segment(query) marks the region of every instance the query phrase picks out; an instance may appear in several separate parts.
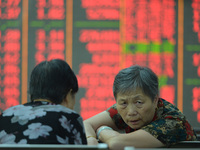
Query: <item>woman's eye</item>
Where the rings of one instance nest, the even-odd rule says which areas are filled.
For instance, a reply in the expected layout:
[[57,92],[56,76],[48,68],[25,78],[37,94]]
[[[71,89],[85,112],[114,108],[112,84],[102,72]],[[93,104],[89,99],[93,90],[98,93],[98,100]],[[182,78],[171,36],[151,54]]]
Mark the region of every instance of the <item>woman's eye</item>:
[[121,104],[122,106],[126,106],[128,104],[126,102],[122,102]]
[[123,101],[122,105],[126,105],[128,103],[124,102]]
[[137,101],[136,104],[140,105],[143,104],[141,101]]

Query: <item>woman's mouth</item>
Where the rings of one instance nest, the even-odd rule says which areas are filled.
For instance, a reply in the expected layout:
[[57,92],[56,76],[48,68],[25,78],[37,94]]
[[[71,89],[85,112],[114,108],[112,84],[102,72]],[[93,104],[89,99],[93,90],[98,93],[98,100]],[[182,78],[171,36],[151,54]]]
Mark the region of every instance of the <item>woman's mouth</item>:
[[131,120],[133,121],[128,121],[133,125],[134,125],[138,124],[140,120]]

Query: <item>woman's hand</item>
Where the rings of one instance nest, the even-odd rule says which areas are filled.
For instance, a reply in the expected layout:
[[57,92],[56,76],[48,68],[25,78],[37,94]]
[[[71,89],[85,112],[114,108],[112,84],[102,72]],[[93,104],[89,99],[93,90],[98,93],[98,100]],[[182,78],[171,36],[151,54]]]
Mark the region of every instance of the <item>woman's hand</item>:
[[97,139],[93,136],[87,136],[87,141],[88,145],[97,145],[98,143]]
[[[97,145],[98,143],[98,139],[96,133],[98,133],[97,130],[104,126],[105,125],[106,125],[116,130],[116,127],[114,123],[110,117],[108,113],[109,112],[104,111],[104,112],[98,114],[86,120],[84,120],[84,125],[87,139],[88,145]],[[103,123],[102,121],[103,119]]]

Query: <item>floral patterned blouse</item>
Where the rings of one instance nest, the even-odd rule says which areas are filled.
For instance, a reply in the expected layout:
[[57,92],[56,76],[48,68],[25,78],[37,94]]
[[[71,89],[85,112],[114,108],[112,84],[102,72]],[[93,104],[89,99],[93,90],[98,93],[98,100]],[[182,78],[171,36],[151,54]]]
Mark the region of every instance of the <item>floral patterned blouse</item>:
[[[168,147],[177,143],[181,141],[193,141],[197,140],[196,134],[194,132],[191,126],[182,113],[173,105],[167,101],[163,99],[160,98],[158,102],[157,110],[153,119],[152,122],[145,126],[140,129],[142,129],[148,132],[163,143]],[[107,109],[110,115],[117,127],[121,130],[125,130],[126,133],[129,133],[135,131],[135,129],[130,128],[123,120],[119,114],[118,113],[116,108],[116,104]]]
[[72,110],[63,106],[47,102],[38,101],[36,102],[32,102],[21,105],[14,106],[4,111],[0,116],[0,144],[87,144],[84,127],[83,126],[83,121],[79,114]]

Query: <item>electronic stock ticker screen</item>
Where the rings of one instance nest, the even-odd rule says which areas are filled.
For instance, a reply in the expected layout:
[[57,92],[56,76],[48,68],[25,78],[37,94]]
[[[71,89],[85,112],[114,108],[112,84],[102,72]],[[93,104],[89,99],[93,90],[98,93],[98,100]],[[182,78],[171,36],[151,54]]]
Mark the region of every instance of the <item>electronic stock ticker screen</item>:
[[109,0],[8,0],[0,0],[0,103],[0,110],[2,111],[11,106],[25,103],[30,100],[27,92],[29,79],[30,74],[35,65],[44,60],[59,58],[67,61],[74,71],[78,79],[80,89],[76,97],[76,103],[75,110],[85,119],[90,117],[106,109],[115,103],[112,91],[112,85],[116,74],[121,69],[137,64],[149,67],[158,75],[159,79],[160,96],[177,106],[188,118],[192,125],[197,128],[200,124],[200,0]]

